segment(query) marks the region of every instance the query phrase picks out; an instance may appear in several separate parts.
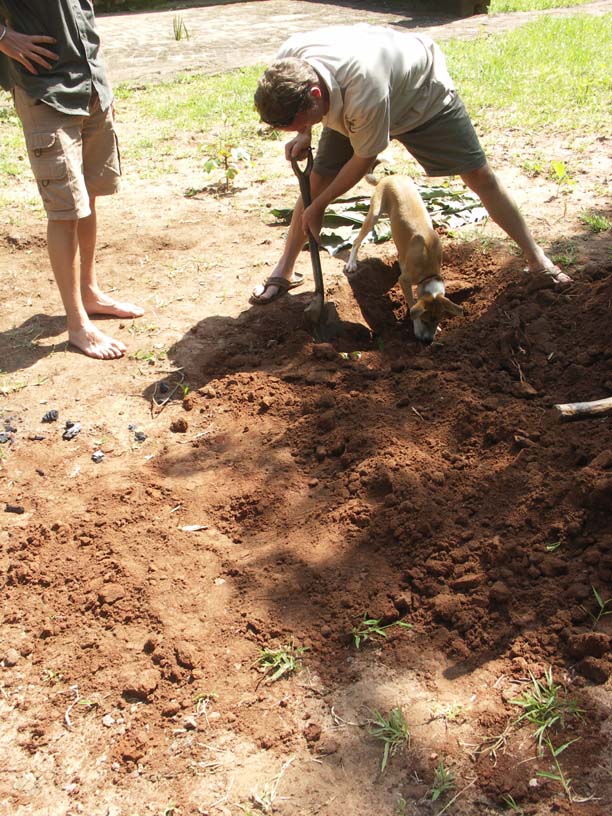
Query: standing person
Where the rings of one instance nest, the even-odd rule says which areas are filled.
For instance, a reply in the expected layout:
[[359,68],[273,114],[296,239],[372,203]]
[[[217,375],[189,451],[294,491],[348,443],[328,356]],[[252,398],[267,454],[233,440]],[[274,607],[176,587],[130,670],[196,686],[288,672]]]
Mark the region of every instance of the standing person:
[[447,71],[444,56],[436,44],[426,35],[398,32],[389,28],[362,25],[326,27],[291,37],[282,47],[275,61],[264,73],[255,92],[255,105],[263,122],[279,130],[298,132],[284,147],[287,160],[303,158],[311,143],[311,127],[323,123],[311,178],[312,203],[305,211],[300,198],[296,204],[283,253],[270,278],[252,292],[251,303],[268,304],[301,282],[292,271],[308,230],[318,237],[325,209],[335,199],[350,190],[370,170],[377,155],[385,149],[393,137],[402,143],[430,177],[459,175],[465,184],[478,195],[491,218],[518,244],[524,254],[528,271],[548,273],[558,284],[572,280],[555,265],[535,241],[517,207],[490,167],[466,110]]
[[121,170],[114,126],[113,96],[100,53],[100,43],[91,0],[2,0],[5,16],[0,15],[0,84],[12,92],[16,110],[21,120],[31,165],[48,217],[47,238],[49,258],[66,312],[69,341],[87,355],[99,359],[120,358],[127,351],[124,344],[100,331],[91,321],[90,315],[107,315],[122,318],[140,317],[145,310],[130,303],[116,301],[99,288],[96,277],[95,258],[97,231],[95,202],[97,196],[113,194],[118,188]]

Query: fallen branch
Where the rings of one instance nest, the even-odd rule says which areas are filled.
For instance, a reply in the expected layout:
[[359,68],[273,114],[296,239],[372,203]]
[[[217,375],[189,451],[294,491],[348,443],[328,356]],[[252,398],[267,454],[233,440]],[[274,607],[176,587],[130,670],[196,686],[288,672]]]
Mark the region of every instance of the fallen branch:
[[554,415],[557,420],[566,421],[603,417],[612,414],[612,397],[602,399],[588,402],[582,402],[562,404],[557,404],[553,406]]

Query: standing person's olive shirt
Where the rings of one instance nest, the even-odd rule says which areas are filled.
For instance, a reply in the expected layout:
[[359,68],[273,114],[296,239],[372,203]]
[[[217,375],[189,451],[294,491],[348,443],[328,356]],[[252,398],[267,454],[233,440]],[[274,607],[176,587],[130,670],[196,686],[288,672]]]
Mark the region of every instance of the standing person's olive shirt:
[[8,23],[16,31],[30,35],[49,35],[58,41],[54,44],[45,44],[46,48],[57,53],[59,58],[49,70],[36,65],[37,75],[31,74],[19,63],[0,53],[0,83],[7,91],[17,85],[34,98],[40,100],[64,113],[87,115],[93,89],[98,93],[102,110],[106,110],[110,106],[113,97],[100,52],[100,40],[96,30],[94,13],[91,0],[3,0],[0,4],[8,13]]

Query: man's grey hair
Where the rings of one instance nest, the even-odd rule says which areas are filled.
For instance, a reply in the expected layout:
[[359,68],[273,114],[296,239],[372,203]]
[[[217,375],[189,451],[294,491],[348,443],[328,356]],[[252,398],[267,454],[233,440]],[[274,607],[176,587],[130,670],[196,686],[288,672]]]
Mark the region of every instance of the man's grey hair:
[[318,75],[307,61],[296,58],[286,58],[275,62],[265,71],[258,84],[254,97],[255,106],[260,116],[262,121],[274,127],[284,127],[289,126],[300,112],[308,110],[311,105],[310,88],[320,81]]

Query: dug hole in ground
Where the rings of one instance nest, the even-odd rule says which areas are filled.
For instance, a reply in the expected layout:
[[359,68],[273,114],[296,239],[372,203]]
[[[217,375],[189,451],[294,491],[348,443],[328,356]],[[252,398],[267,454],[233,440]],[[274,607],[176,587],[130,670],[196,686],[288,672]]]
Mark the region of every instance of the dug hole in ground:
[[[293,204],[297,185],[274,142],[256,167],[242,171],[228,196],[205,190],[192,197],[194,164],[187,160],[165,177],[142,180],[128,170],[122,194],[99,203],[100,280],[148,310],[140,321],[99,321],[129,347],[127,357],[112,364],[90,360],[65,345],[65,322],[46,256],[43,219],[32,184],[14,185],[15,210],[0,219],[2,418],[2,499],[20,512],[2,512],[1,812],[13,816],[130,816],[134,814],[439,814],[475,815],[510,812],[604,816],[610,808],[610,604],[612,596],[612,439],[609,418],[560,425],[550,415],[554,403],[598,399],[612,393],[612,287],[609,233],[592,234],[578,217],[584,210],[611,211],[597,194],[610,143],[602,139],[582,154],[578,184],[567,195],[543,175],[532,179],[508,168],[502,175],[538,235],[559,254],[571,244],[573,285],[556,288],[548,277],[524,275],[522,262],[491,223],[444,237],[446,289],[466,314],[446,322],[432,347],[416,343],[398,285],[393,243],[363,246],[359,270],[347,280],[343,257],[322,259],[328,294],[343,321],[362,324],[334,345],[315,344],[302,327],[302,312],[313,296],[307,252],[298,259],[307,285],[267,307],[249,307],[247,297],[280,256],[285,230],[269,209]],[[582,710],[548,733],[555,749],[578,738],[556,757],[537,741],[514,701],[551,670],[561,700]],[[410,735],[381,769],[385,744],[371,735],[371,720],[401,708]],[[262,652],[293,646],[300,666],[274,681],[259,662]],[[366,616],[386,628],[356,645],[352,632]],[[434,801],[440,764],[454,777]],[[500,168],[508,145],[499,139],[490,158]],[[66,421],[81,423],[81,433],[63,440]],[[59,411],[56,423],[41,422],[49,410]],[[569,149],[560,142],[552,152],[563,159]]]

